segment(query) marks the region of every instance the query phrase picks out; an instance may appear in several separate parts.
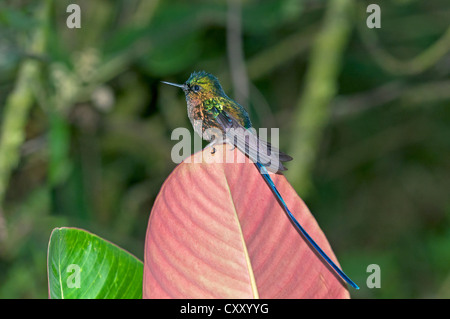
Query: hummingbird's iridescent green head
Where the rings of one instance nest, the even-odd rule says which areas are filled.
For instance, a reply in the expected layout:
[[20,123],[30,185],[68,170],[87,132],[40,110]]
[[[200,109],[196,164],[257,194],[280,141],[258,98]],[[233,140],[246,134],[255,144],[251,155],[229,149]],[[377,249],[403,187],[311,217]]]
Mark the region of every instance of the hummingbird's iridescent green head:
[[187,102],[192,105],[198,105],[204,101],[214,97],[221,96],[226,97],[226,96],[217,78],[213,75],[204,71],[192,73],[187,81],[183,84],[176,84],[168,82],[163,81],[163,83],[182,88],[185,93]]

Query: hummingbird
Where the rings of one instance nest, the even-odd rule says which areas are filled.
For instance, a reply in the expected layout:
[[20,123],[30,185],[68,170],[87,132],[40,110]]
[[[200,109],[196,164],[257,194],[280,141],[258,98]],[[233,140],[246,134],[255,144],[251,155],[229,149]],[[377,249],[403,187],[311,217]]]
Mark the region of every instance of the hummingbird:
[[313,239],[292,214],[269,174],[269,172],[280,174],[287,169],[283,164],[294,159],[267,142],[259,138],[253,128],[248,114],[244,107],[226,95],[218,79],[213,75],[204,71],[193,72],[185,83],[179,84],[163,81],[162,83],[181,88],[184,92],[186,99],[188,116],[195,132],[210,143],[205,148],[212,147],[211,153],[215,152],[214,145],[228,143],[237,148],[251,159],[284,210],[289,219],[296,228],[319,254],[336,272],[341,278],[351,286],[359,290],[359,288],[330,258]]

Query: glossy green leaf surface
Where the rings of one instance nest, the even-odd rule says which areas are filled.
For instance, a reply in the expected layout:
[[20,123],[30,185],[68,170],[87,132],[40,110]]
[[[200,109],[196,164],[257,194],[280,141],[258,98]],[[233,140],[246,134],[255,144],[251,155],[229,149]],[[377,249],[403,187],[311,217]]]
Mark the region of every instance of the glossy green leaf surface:
[[55,228],[51,235],[48,248],[47,263],[49,299],[125,299],[142,298],[143,263],[131,254],[110,242],[82,229],[72,228]]

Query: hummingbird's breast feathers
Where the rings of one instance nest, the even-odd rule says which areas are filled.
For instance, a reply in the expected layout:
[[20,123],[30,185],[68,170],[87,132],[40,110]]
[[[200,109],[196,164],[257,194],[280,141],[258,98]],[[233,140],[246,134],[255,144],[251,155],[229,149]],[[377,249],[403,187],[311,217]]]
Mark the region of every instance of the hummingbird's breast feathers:
[[223,111],[226,104],[226,99],[222,97],[212,97],[204,100],[202,105],[205,110],[212,113],[217,116],[218,112]]
[[221,97],[207,97],[200,99],[199,104],[193,104],[188,110],[188,115],[191,120],[201,120],[204,124],[209,123],[205,126],[217,126],[216,119],[219,114],[224,111],[225,103],[227,102],[225,98]]
[[220,96],[218,97],[214,97],[203,101],[203,107],[205,111],[211,114],[216,118],[220,113],[225,113],[227,117],[232,117],[242,126],[246,128],[251,128],[251,123],[248,114],[243,107],[233,100],[227,97]]

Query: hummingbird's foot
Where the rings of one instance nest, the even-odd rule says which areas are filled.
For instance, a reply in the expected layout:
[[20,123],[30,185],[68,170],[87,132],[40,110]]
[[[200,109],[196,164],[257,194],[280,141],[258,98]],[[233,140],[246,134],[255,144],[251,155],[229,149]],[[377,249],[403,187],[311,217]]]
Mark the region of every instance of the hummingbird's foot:
[[205,148],[205,149],[209,147],[211,147],[212,148],[211,153],[211,155],[214,155],[216,152],[215,145],[219,145],[225,142],[223,139],[221,139],[213,138],[213,139]]
[[214,155],[216,151],[215,147],[214,146],[217,142],[217,141],[215,138],[213,141],[208,144],[205,148],[211,147],[212,148],[211,153],[211,155]]

